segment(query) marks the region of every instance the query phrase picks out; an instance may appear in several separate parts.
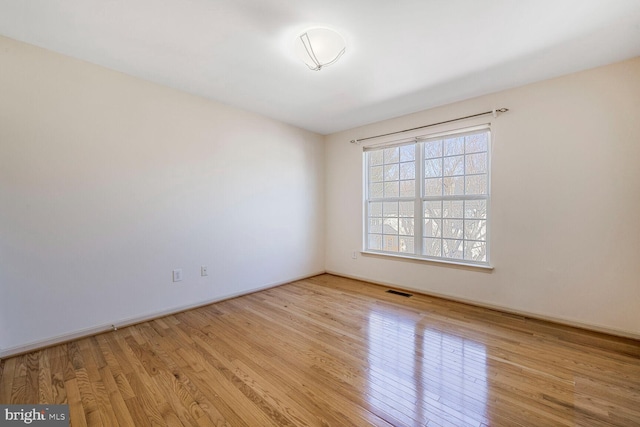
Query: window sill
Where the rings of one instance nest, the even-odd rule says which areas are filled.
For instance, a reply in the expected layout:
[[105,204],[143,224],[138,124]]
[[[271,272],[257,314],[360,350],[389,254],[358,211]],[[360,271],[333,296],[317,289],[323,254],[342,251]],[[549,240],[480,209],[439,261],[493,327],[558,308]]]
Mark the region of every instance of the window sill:
[[401,260],[421,262],[446,266],[457,267],[464,267],[473,269],[486,270],[492,271],[495,268],[493,266],[484,264],[469,263],[462,261],[454,261],[444,260],[407,255],[398,255],[386,252],[366,251],[361,251],[360,253],[365,256],[386,257]]

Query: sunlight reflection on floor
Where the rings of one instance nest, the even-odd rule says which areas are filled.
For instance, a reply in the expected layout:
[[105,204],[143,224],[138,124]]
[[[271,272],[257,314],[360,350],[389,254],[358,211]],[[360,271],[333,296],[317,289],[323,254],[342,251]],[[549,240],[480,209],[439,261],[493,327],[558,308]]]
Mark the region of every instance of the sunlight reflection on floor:
[[[392,414],[403,423],[414,421],[425,423],[432,417],[447,419],[453,423],[477,425],[487,419],[480,414],[485,414],[487,399],[486,349],[483,344],[431,329],[422,320],[418,322],[408,318],[378,311],[369,313],[368,326],[369,361],[368,398],[370,404]],[[414,414],[409,420],[405,414]]]

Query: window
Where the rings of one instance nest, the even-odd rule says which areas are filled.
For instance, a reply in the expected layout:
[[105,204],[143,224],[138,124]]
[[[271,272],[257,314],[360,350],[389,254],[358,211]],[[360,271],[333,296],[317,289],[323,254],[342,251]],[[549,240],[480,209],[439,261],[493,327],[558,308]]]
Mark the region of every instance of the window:
[[409,257],[481,265],[489,265],[488,227],[489,217],[489,196],[490,132],[488,127],[480,127],[420,139],[416,142],[380,147],[365,148],[366,181],[365,202],[365,251],[390,254]]

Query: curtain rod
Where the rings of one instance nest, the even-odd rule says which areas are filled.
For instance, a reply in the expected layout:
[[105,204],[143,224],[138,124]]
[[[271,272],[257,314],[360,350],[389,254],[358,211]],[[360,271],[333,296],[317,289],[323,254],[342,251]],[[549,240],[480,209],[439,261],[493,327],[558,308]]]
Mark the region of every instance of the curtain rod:
[[480,113],[458,118],[453,119],[431,124],[403,130],[373,136],[357,139],[349,141],[354,144],[360,143],[360,142],[381,137],[399,134],[402,133],[421,129],[439,125],[467,119],[481,116],[491,114],[496,118],[498,113],[504,113],[510,110],[506,108],[501,108],[499,109],[493,109],[493,110]]

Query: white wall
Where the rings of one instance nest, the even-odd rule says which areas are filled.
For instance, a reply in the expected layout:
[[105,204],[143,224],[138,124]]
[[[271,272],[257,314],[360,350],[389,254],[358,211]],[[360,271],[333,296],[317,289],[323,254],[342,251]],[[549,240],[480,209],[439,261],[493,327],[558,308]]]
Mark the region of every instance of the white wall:
[[[324,271],[324,148],[321,136],[252,114],[147,82],[5,38],[0,39],[0,346],[5,353],[112,324],[232,295]],[[171,273],[174,268],[183,268],[184,281],[173,284]],[[200,265],[208,265],[209,277],[200,277]]]
[[[327,271],[534,315],[640,337],[640,57],[632,60],[457,103],[329,136],[326,149],[327,216],[326,265]],[[512,110],[493,121],[491,248],[493,271],[365,256],[352,260],[351,253],[362,248],[362,148],[348,142],[352,139],[438,122],[500,107]]]
[[[640,337],[640,166],[640,58],[383,122],[326,137],[326,147],[322,137],[281,123],[0,37],[0,355],[122,322],[238,294],[327,270],[338,273]],[[493,122],[494,136],[492,182],[492,272],[434,264],[362,256],[350,258],[361,246],[362,151],[350,139],[444,120],[501,106],[512,110]],[[171,283],[171,269],[183,268],[184,281]],[[198,276],[202,264],[209,266],[209,277]]]

